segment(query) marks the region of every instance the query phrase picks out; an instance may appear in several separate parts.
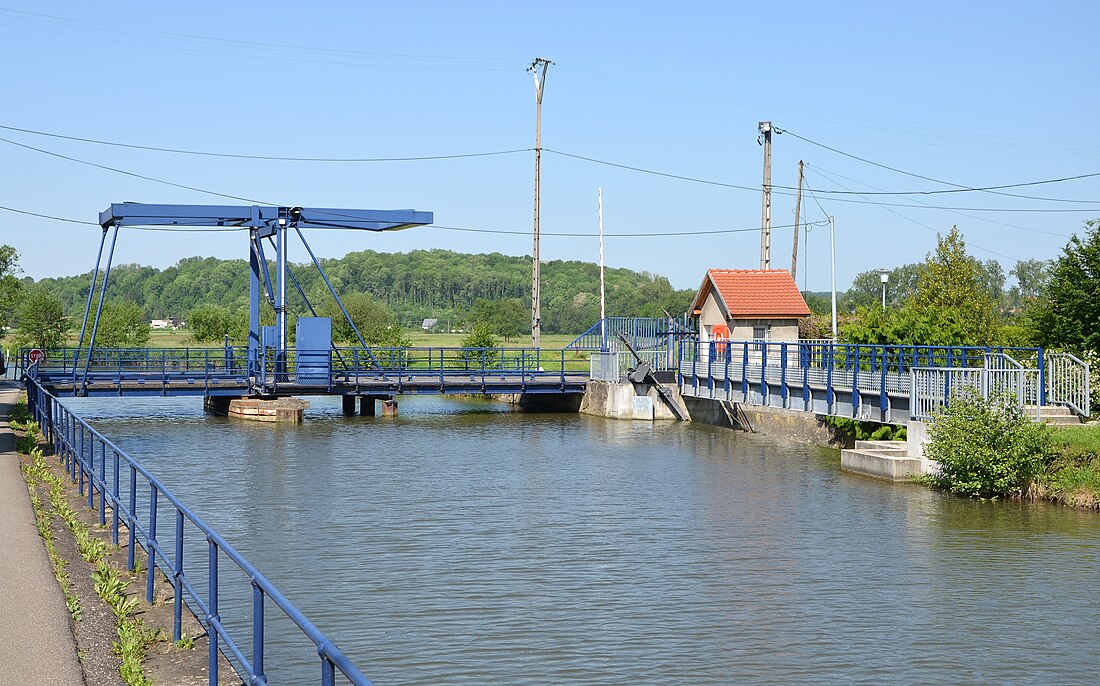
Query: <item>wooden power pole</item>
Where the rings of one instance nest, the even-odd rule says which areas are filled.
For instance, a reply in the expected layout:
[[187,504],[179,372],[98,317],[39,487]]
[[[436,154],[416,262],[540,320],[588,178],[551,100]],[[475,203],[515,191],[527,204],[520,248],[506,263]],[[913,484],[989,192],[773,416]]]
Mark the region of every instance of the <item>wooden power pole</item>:
[[541,158],[541,109],[547,69],[551,62],[541,57],[535,59],[527,70],[533,74],[536,94],[536,123],[534,208],[532,286],[532,307],[531,314],[533,347],[539,348],[541,340],[541,297],[540,274],[540,180]]
[[800,207],[804,168],[804,162],[800,159],[799,166],[799,174],[796,198],[796,203],[794,225],[794,234],[792,254],[791,271],[792,280],[796,280],[798,251],[799,235]]

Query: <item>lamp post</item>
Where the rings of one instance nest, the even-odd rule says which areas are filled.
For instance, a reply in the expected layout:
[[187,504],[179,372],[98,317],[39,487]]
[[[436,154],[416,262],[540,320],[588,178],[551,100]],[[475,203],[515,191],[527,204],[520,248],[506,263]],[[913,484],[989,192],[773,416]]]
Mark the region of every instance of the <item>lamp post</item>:
[[882,308],[884,312],[886,308],[886,288],[889,278],[890,270],[884,269],[879,269],[878,271],[882,287]]

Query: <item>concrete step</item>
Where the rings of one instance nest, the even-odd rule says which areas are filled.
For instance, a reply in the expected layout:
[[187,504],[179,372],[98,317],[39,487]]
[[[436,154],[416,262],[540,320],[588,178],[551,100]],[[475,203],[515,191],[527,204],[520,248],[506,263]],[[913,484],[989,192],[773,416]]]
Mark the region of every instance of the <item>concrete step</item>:
[[1040,420],[1046,424],[1056,426],[1071,426],[1080,425],[1081,423],[1080,419],[1075,415],[1064,416],[1060,415],[1056,416],[1049,416],[1043,415]]
[[[1040,419],[1043,423],[1055,425],[1073,425],[1081,423],[1079,417],[1071,410],[1064,406],[1059,405],[1057,406],[1041,406]],[[1026,415],[1034,417],[1036,406],[1025,406],[1024,411]]]

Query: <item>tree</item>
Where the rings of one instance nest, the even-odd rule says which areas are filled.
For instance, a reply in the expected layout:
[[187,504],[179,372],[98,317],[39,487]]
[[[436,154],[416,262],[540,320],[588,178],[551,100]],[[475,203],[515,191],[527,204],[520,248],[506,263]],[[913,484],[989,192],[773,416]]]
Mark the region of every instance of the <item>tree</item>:
[[482,350],[467,350],[462,353],[462,358],[467,362],[467,367],[474,366],[489,366],[495,363],[498,353],[495,349],[498,344],[491,325],[486,322],[478,322],[462,341],[460,345],[464,348]]
[[[372,347],[407,347],[409,342],[392,311],[385,305],[366,293],[351,293],[341,298],[347,311],[366,344]],[[358,345],[359,341],[354,331],[335,301],[330,301],[318,314],[332,318],[332,335],[335,342]]]
[[[838,303],[838,308],[848,312],[853,312],[862,307],[881,306],[882,284],[879,269],[862,272],[856,276],[851,286]],[[916,290],[917,277],[919,264],[904,264],[890,271],[886,288],[887,308],[900,307]]]
[[948,235],[938,237],[936,249],[918,269],[917,288],[914,306],[930,310],[956,326],[957,339],[950,344],[958,345],[984,345],[990,343],[999,322],[994,298],[987,288],[987,274],[982,264],[966,253],[965,242],[956,226]]
[[916,266],[916,290],[899,307],[882,310],[880,306],[865,307],[857,311],[857,315],[839,328],[843,340],[858,343],[954,346],[961,345],[986,345],[999,342],[1001,336],[996,303],[989,287],[997,282],[995,274],[991,277],[987,268],[966,253],[965,244],[956,227],[949,234],[938,238],[936,251],[927,257],[926,261]]
[[1064,347],[1077,352],[1100,353],[1100,240],[1100,220],[1090,220],[1085,223],[1085,237],[1073,235],[1050,270],[1049,280],[1043,292],[1044,297],[1034,302],[1028,313],[1028,327],[1032,336],[1041,346]]
[[238,330],[237,317],[226,307],[217,304],[207,303],[196,307],[189,312],[188,319],[188,325],[195,340],[200,343],[221,342],[227,336],[235,340],[239,340],[243,338]]
[[20,271],[18,264],[18,254],[13,247],[3,244],[0,248],[0,339],[2,339],[14,322],[19,302],[23,296],[25,289],[21,281],[14,275]]
[[1002,265],[993,258],[984,262],[979,262],[979,279],[985,290],[993,299],[996,304],[1002,303],[1005,295],[1005,288],[1006,276]]
[[527,329],[529,313],[522,300],[515,298],[508,298],[496,301],[480,298],[473,304],[468,317],[468,324],[472,327],[480,323],[487,324],[494,334],[500,336],[506,341],[518,338]]
[[1039,298],[1049,280],[1054,261],[1048,260],[1031,259],[1020,261],[1010,270],[1010,274],[1017,279],[1017,289],[1021,299],[1029,300]]
[[63,303],[45,288],[38,284],[28,289],[17,310],[17,321],[20,333],[19,340],[23,345],[40,348],[56,348],[62,345],[70,328],[70,321],[66,315]]
[[95,342],[98,348],[136,348],[145,346],[148,342],[150,334],[150,327],[143,310],[134,301],[106,301],[101,312]]

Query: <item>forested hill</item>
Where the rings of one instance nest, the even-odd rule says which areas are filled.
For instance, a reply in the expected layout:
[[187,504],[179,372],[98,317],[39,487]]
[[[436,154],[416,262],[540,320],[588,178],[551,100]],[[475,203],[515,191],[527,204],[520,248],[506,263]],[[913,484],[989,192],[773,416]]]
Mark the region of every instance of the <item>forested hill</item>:
[[[407,253],[352,252],[342,258],[321,261],[339,294],[365,292],[388,305],[402,322],[409,324],[428,317],[460,323],[476,300],[518,299],[529,308],[531,283],[531,259],[498,254],[466,254],[443,250],[420,250]],[[191,257],[163,270],[133,264],[113,267],[107,297],[111,300],[132,300],[142,307],[149,318],[185,317],[199,304],[213,303],[241,310],[247,307],[248,269],[246,261]],[[542,329],[548,333],[573,333],[582,331],[599,319],[599,270],[596,264],[574,261],[552,261],[542,264]],[[661,316],[663,310],[680,315],[690,306],[693,290],[674,290],[666,278],[625,269],[606,269],[607,315],[612,316]],[[60,298],[72,315],[83,314],[91,273],[78,276],[44,280],[39,282]],[[290,269],[316,307],[332,299],[312,264],[294,264]],[[287,295],[293,306],[302,301],[291,283]]]

